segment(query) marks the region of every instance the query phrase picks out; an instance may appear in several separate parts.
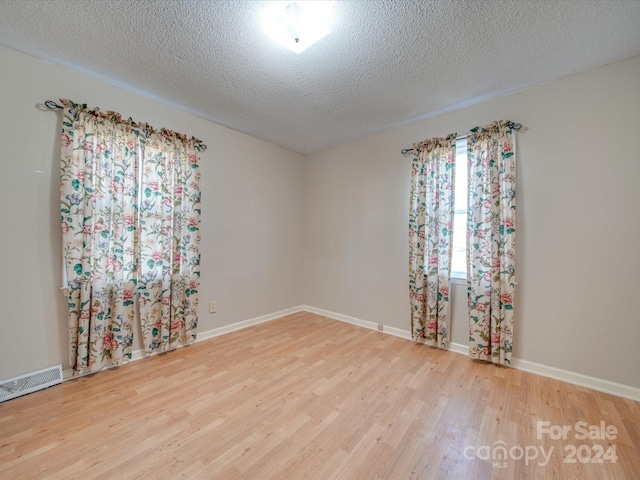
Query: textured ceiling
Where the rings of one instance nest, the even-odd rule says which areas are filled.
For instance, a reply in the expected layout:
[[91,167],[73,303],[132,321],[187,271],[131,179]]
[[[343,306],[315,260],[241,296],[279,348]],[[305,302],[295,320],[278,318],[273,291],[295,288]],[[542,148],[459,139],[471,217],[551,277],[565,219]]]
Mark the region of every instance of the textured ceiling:
[[46,59],[195,114],[199,116],[302,153],[311,153],[464,105],[640,54],[640,1],[539,0],[471,1],[366,0],[334,2],[335,20],[332,33],[299,55],[274,44],[259,28],[260,14],[266,2],[233,0],[0,0],[0,44]]

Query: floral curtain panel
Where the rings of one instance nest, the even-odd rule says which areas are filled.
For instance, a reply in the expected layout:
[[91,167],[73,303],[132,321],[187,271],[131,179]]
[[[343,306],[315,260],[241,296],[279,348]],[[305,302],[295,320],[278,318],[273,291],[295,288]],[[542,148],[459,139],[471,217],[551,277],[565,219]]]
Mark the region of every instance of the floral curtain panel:
[[92,114],[66,103],[63,118],[61,164],[61,211],[64,263],[67,282],[70,336],[70,360],[76,372],[95,371],[107,366],[120,364],[123,360],[131,358],[135,309],[133,299],[136,292],[135,267],[135,238],[137,181],[136,177],[140,148],[137,138],[130,133],[125,125],[115,123],[106,117]]
[[504,120],[483,128],[475,128],[467,138],[468,152],[468,199],[467,269],[469,320],[470,324],[469,353],[471,357],[500,364],[510,364],[513,338],[515,278],[516,189],[516,165],[513,124]]
[[414,150],[417,154],[413,162],[411,180],[409,234],[409,291],[411,311],[411,328],[413,340],[446,349],[449,340],[449,330],[448,326],[453,214],[454,210],[454,185],[455,133],[445,138],[435,138],[414,146]]
[[70,361],[76,374],[95,371],[130,360],[133,340],[134,321],[139,306],[145,351],[163,351],[182,343],[191,343],[196,335],[199,274],[199,234],[200,196],[197,152],[206,147],[197,140],[166,130],[155,131],[151,126],[123,119],[115,112],[104,112],[61,99],[64,108],[61,147],[61,213],[65,284],[68,294],[70,341]]
[[200,197],[199,177],[196,147],[191,143],[156,134],[147,141],[144,154],[140,211],[140,273],[138,284],[142,333],[145,352],[165,351],[178,345],[192,343],[196,337],[200,255],[199,251]]

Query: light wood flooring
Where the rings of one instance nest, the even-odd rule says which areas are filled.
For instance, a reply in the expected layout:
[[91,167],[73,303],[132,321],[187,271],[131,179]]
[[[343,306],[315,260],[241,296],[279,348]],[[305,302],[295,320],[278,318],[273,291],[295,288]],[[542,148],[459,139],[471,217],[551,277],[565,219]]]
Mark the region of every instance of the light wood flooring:
[[[509,368],[475,362],[463,355],[444,351],[308,313],[299,313],[86,377],[0,404],[0,479],[177,479],[456,479],[640,479],[640,403]],[[617,430],[616,439],[575,439],[575,423],[580,421],[599,426],[601,421]],[[572,428],[565,440],[538,434],[537,421]],[[508,449],[505,461],[490,458],[501,452],[500,445]],[[546,465],[539,449],[553,450]]]

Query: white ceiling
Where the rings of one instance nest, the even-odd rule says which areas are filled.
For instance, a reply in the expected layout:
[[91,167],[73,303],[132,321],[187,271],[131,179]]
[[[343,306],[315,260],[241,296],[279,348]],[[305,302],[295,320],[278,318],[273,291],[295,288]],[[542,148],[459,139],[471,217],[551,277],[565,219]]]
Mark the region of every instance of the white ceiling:
[[538,0],[448,0],[351,0],[334,2],[335,20],[332,33],[299,55],[274,44],[259,28],[260,13],[266,2],[231,0],[0,0],[0,44],[46,59],[290,149],[307,154],[434,115],[441,112],[640,54],[640,1]]

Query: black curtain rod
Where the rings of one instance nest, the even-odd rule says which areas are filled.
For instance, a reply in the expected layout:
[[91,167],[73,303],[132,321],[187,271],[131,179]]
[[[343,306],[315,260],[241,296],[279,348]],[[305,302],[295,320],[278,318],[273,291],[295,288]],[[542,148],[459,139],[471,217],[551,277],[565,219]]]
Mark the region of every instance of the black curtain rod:
[[[522,123],[517,123],[511,122],[510,127],[514,130],[518,131],[522,129],[523,127]],[[406,154],[414,151],[414,149],[412,148],[404,148],[400,151],[402,155],[406,155]],[[466,134],[458,137],[456,138],[464,138],[468,136],[470,134]]]
[[45,106],[49,109],[54,110],[59,109],[63,109],[64,107],[60,105],[59,105],[54,101],[50,100],[46,100],[44,103]]

